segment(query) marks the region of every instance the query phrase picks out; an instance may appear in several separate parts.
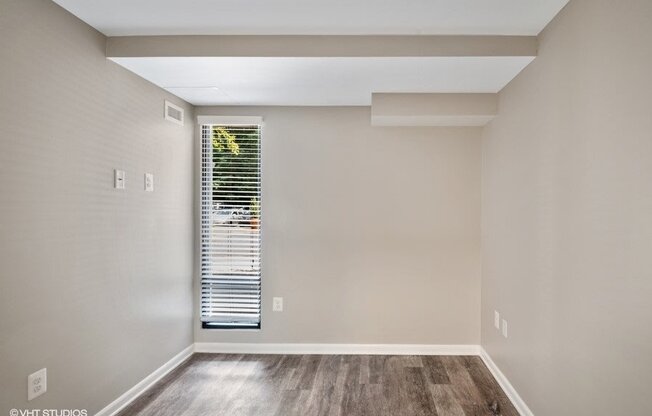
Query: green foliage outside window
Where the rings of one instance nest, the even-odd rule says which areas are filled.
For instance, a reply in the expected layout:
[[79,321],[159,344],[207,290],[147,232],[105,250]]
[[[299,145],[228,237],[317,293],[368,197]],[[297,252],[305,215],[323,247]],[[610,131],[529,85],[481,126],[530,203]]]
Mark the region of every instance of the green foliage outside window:
[[213,201],[221,207],[230,208],[241,208],[247,210],[253,218],[258,218],[260,214],[259,187],[260,181],[260,130],[258,126],[213,126],[211,131],[213,154]]

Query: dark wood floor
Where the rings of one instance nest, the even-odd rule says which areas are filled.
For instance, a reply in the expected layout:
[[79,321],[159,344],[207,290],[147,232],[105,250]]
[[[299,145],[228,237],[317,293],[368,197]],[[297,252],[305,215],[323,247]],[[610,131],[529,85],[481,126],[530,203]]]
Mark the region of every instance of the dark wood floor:
[[253,355],[219,354],[195,354],[192,358],[170,374],[123,411],[120,415],[231,416],[422,416],[430,415],[451,416],[495,415],[514,416],[518,414],[479,357],[437,356]]

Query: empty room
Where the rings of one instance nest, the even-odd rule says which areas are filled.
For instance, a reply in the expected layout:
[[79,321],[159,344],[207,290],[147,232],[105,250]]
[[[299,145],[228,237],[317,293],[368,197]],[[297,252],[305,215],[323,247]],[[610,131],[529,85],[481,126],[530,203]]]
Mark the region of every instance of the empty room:
[[652,0],[0,0],[0,416],[652,416],[652,203]]

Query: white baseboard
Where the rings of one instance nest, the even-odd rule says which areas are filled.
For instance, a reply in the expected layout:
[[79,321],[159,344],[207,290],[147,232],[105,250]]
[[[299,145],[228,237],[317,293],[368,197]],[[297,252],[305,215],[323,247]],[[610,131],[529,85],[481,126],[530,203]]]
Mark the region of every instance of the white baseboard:
[[480,355],[480,349],[479,345],[430,345],[408,344],[292,344],[284,344],[270,343],[266,344],[254,343],[195,343],[195,352],[211,353],[272,354],[338,354],[361,355]]
[[480,356],[483,361],[506,394],[521,416],[534,416],[534,415],[525,402],[520,396],[516,390],[506,377],[501,371],[484,348],[480,347]]
[[110,416],[115,415],[136,399],[144,392],[192,355],[194,351],[194,345],[190,345],[167,362],[157,369],[118,398],[97,413],[96,416]]

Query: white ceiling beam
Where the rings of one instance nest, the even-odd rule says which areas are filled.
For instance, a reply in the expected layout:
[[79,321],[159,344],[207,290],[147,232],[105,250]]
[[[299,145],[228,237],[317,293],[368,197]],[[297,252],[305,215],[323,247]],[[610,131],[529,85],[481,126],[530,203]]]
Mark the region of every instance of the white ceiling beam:
[[110,58],[143,57],[497,57],[536,56],[538,47],[537,38],[532,36],[392,36],[388,35],[370,36],[282,36],[239,35],[231,36],[142,36],[108,37],[106,55]]
[[498,104],[498,94],[472,93],[375,93],[372,94],[371,121],[372,126],[417,126],[466,127],[483,126],[497,116]]

